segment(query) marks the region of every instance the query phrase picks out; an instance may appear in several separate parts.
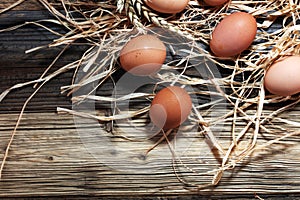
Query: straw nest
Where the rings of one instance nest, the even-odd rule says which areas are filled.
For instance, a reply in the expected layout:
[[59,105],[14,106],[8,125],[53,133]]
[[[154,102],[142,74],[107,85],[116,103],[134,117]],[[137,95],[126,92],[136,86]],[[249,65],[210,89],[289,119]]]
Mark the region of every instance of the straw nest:
[[[84,54],[81,59],[62,67],[55,72],[50,74],[46,71],[39,79],[13,86],[2,93],[0,97],[0,101],[12,90],[34,84],[37,90],[25,103],[17,124],[10,141],[2,165],[2,170],[19,123],[27,103],[44,84],[58,75],[70,70],[75,70],[73,84],[62,87],[62,92],[71,96],[75,105],[88,100],[110,103],[128,100],[138,99],[151,100],[156,88],[163,84],[178,84],[193,88],[193,94],[195,98],[210,98],[214,96],[220,97],[213,101],[204,103],[200,106],[195,104],[187,125],[182,128],[187,131],[196,127],[199,134],[205,135],[222,160],[219,166],[206,172],[212,175],[211,184],[217,185],[224,171],[233,168],[256,151],[262,150],[278,143],[288,143],[293,141],[293,136],[299,134],[299,122],[286,118],[282,118],[280,114],[295,107],[300,100],[299,95],[284,97],[273,95],[266,92],[263,86],[264,73],[274,61],[287,55],[300,54],[299,20],[300,2],[296,0],[286,0],[280,1],[274,0],[230,1],[225,5],[217,7],[209,7],[201,1],[191,0],[184,12],[174,15],[162,15],[152,10],[146,6],[143,0],[92,1],[86,0],[76,1],[64,0],[58,1],[38,0],[56,18],[52,19],[42,19],[37,22],[30,22],[1,31],[10,31],[30,23],[43,27],[59,37],[47,46],[50,47],[65,45],[69,46],[82,39],[91,46]],[[155,26],[161,28],[171,35],[179,36],[183,44],[176,52],[183,55],[167,61],[160,72],[154,78],[157,82],[153,89],[123,95],[118,98],[96,95],[92,93],[109,79],[113,79],[114,75],[120,69],[117,62],[119,52],[123,44],[129,40],[129,36],[147,32],[161,33],[153,31]],[[251,14],[257,19],[258,31],[254,42],[248,50],[235,57],[221,59],[213,56],[208,47],[211,33],[217,23],[229,13],[235,11],[243,11]],[[58,108],[59,113],[68,113],[105,122],[123,119],[144,118],[149,108],[149,103],[142,106],[132,106],[131,112],[125,114],[116,108],[110,115],[95,115],[88,112]],[[198,77],[189,72],[189,60],[204,58],[217,65],[221,77]],[[228,134],[228,143],[220,144],[214,132],[213,126],[230,122],[231,130]],[[63,26],[68,30],[65,34],[57,33],[43,23],[45,22]],[[98,86],[85,94],[75,95],[81,88],[96,81]],[[226,108],[217,115],[208,114],[222,98],[221,104],[226,104]],[[258,140],[260,134],[267,134],[271,139],[263,143]],[[170,148],[173,153],[174,160],[187,168],[182,160],[177,157],[174,151]],[[190,186],[194,183],[187,182],[176,173],[180,181]],[[78,76],[83,65],[87,73],[83,76]],[[6,11],[25,1],[21,0],[2,12]],[[27,51],[28,53],[45,48],[41,46]],[[101,57],[101,62],[97,59],[103,52],[111,52]],[[130,142],[136,138],[128,138],[125,134],[123,138]],[[165,140],[169,142],[165,134],[158,142]],[[181,73],[172,73],[172,69]],[[152,147],[159,148],[157,144]],[[172,42],[169,46],[172,50]]]

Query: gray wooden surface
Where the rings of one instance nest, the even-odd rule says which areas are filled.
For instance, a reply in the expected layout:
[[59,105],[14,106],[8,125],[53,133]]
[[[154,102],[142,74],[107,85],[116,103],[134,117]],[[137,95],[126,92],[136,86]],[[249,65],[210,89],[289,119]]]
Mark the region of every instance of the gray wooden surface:
[[[70,99],[58,91],[60,87],[71,82],[72,71],[56,78],[44,87],[29,104],[11,148],[0,182],[0,198],[33,197],[41,196],[51,198],[62,197],[72,199],[80,199],[96,197],[125,198],[133,197],[158,199],[167,197],[181,199],[195,199],[199,198],[208,199],[255,199],[256,194],[263,198],[270,199],[297,199],[300,195],[300,146],[297,136],[290,139],[291,145],[275,145],[259,154],[255,153],[252,158],[238,165],[235,169],[227,171],[218,186],[213,186],[197,190],[192,187],[187,187],[179,181],[174,172],[169,153],[164,154],[158,149],[169,149],[164,143],[148,155],[155,157],[159,156],[159,165],[152,166],[150,172],[142,169],[135,172],[118,171],[107,162],[96,158],[85,145],[78,130],[80,128],[87,132],[97,132],[99,127],[84,121],[79,125],[71,115],[58,115],[55,111],[57,106],[71,108]],[[25,50],[47,43],[53,39],[53,35],[48,32],[33,26],[26,26],[15,31],[0,33],[0,92],[16,83],[27,81],[38,77],[57,54],[60,49],[48,49],[29,54],[24,54]],[[29,87],[16,91],[9,95],[0,105],[0,160],[2,158],[11,133],[22,105],[33,90]],[[199,175],[203,171],[211,169],[218,165],[217,159],[211,154],[203,152],[206,144],[202,142],[190,149],[194,157],[190,159],[185,159],[185,167],[175,166],[176,169],[181,170],[177,175],[194,184],[210,183],[212,175]],[[48,13],[39,5],[29,1],[18,8],[0,15],[0,29],[27,21],[50,17]],[[76,46],[69,50],[55,66],[57,68],[78,58],[87,47],[83,46]],[[230,123],[218,136],[225,144],[230,136]],[[291,111],[283,115],[298,117],[299,107]],[[5,7],[13,1],[6,0],[0,2],[0,9]],[[260,135],[259,139],[262,143],[269,138],[265,135]],[[134,144],[123,147],[130,150],[134,149]],[[190,172],[189,168],[197,172]]]

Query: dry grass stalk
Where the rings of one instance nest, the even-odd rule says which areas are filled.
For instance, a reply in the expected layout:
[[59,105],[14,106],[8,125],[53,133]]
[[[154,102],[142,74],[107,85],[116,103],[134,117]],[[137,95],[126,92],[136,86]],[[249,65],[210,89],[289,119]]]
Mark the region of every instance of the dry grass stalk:
[[0,14],[1,14],[12,9],[17,6],[21,4],[25,1],[27,0],[19,0],[17,1],[13,4],[6,8],[2,10],[0,10]]

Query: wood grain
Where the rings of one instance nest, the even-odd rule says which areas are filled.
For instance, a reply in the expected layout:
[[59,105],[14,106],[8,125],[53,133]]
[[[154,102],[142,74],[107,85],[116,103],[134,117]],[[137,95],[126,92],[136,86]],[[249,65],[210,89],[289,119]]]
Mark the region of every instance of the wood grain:
[[[63,47],[53,48],[48,48],[46,47],[41,50],[26,54],[25,51],[33,48],[50,44],[57,36],[54,35],[43,29],[33,25],[28,25],[10,32],[0,32],[0,56],[3,58],[0,62],[0,78],[1,82],[0,87],[1,92],[10,87],[18,83],[22,83],[36,79],[40,76],[52,62],[57,55],[62,51]],[[64,74],[49,82],[36,96],[31,102],[28,107],[28,110],[33,111],[55,111],[57,106],[58,105],[70,107],[69,98],[64,95],[60,94],[60,87],[69,84],[72,79],[73,72],[69,72]],[[35,21],[39,19],[45,19],[53,17],[45,11],[12,11],[0,15],[0,29],[6,28],[25,23],[23,22]],[[2,103],[0,107],[0,112],[18,112],[24,102],[34,90],[32,87],[28,87],[10,94]],[[55,64],[50,71],[50,73],[65,65],[78,59],[88,47],[85,45],[78,44],[73,46],[67,50]],[[56,26],[58,27],[52,27],[55,31],[63,33],[65,31],[62,27]],[[48,100],[47,103],[43,103],[43,101],[46,96]]]
[[[39,10],[44,9],[42,5],[36,0],[25,0],[23,3],[15,7],[13,10]],[[0,4],[0,10],[4,9],[12,5],[14,5],[12,4],[18,1],[8,0],[2,0]]]
[[[34,114],[25,114],[13,145],[4,171],[3,178],[0,182],[0,197],[28,196],[85,195],[113,196],[160,195],[217,195],[246,195],[254,197],[255,193],[263,195],[280,194],[299,194],[300,178],[299,156],[300,143],[283,147],[279,145],[261,155],[253,156],[250,162],[237,166],[234,170],[226,172],[219,186],[206,188],[199,191],[189,191],[179,182],[174,173],[167,153],[161,156],[160,162],[155,173],[149,173],[145,170],[141,170],[134,173],[128,173],[111,169],[109,164],[95,158],[84,144],[77,128],[84,127],[86,132],[94,132],[97,127],[93,127],[93,124],[75,124],[72,116],[40,113]],[[0,114],[0,122],[4,125],[0,129],[0,146],[4,147],[14,126],[17,115],[13,114]],[[213,163],[214,158],[210,153],[200,159],[206,162],[200,162],[199,158],[183,160],[190,167],[199,170],[207,168],[207,163]],[[211,176],[199,175],[182,168],[181,176],[194,183],[207,183]],[[192,151],[195,153],[202,149],[200,145]],[[155,151],[148,156],[157,156]],[[0,154],[3,155],[3,147]],[[159,145],[158,149],[164,147]]]
[[[98,159],[85,142],[94,140],[93,134],[98,133],[110,124],[100,124],[95,121],[78,120],[69,115],[58,115],[55,111],[57,106],[71,108],[70,98],[59,92],[60,87],[70,83],[73,72],[69,72],[58,77],[47,84],[36,96],[29,105],[19,127],[3,172],[3,178],[0,182],[0,198],[30,198],[43,196],[52,199],[62,197],[71,199],[125,198],[147,198],[156,199],[168,197],[187,199],[219,199],[223,198],[232,199],[254,199],[256,193],[263,198],[282,199],[298,199],[300,195],[300,145],[298,136],[288,139],[289,144],[279,144],[255,154],[232,170],[227,171],[219,185],[214,187],[208,187],[197,191],[182,184],[175,175],[167,145],[163,143],[150,153],[144,162],[148,160],[155,162],[149,173],[147,166],[134,172],[129,172],[125,170],[116,170],[116,165],[126,169],[126,152],[138,149],[143,153],[152,143],[147,142],[146,146],[117,138],[113,138],[114,144],[121,144],[125,153],[119,163],[114,162],[113,156],[123,156],[117,152],[106,157],[112,156],[111,161]],[[17,83],[32,80],[40,76],[56,55],[60,52],[61,48],[46,49],[28,54],[23,53],[28,49],[47,44],[56,37],[44,30],[35,26],[26,26],[12,32],[0,32],[0,92]],[[202,135],[196,135],[196,141],[190,146],[188,157],[181,157],[186,166],[176,165],[176,169],[180,170],[179,175],[189,182],[195,184],[209,183],[213,175],[199,175],[204,171],[217,167],[219,163],[219,158],[209,150]],[[22,104],[33,91],[32,87],[27,87],[10,94],[0,105],[0,159],[2,158]],[[30,21],[52,17],[40,5],[30,0],[13,10],[0,15],[0,29]],[[80,57],[87,47],[83,45],[71,47],[54,66],[52,71]],[[224,123],[224,127],[218,134],[218,138],[225,147],[229,141],[231,128],[230,123]],[[292,116],[293,120],[300,123],[299,115],[300,105],[291,111],[283,114],[285,118]],[[275,135],[265,133],[259,135],[260,145],[276,136]],[[140,134],[137,130],[130,129],[126,123],[122,123],[121,127],[133,134]],[[14,0],[5,0],[0,2],[0,9],[8,6]],[[277,130],[275,126],[281,123],[275,120],[268,128]],[[99,140],[104,153],[110,143],[104,144]],[[51,27],[58,31],[65,32],[62,27]],[[274,107],[269,106],[265,114],[271,112]],[[298,129],[290,125],[291,130]],[[82,134],[82,130],[86,133],[86,138]],[[190,169],[197,171],[191,173]]]

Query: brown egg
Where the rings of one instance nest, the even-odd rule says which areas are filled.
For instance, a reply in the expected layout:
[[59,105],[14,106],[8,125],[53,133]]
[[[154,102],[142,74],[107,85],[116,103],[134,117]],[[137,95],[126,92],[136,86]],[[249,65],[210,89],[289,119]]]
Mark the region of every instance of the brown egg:
[[178,127],[182,123],[185,121],[191,112],[192,106],[192,102],[190,97],[186,90],[177,86],[170,86],[163,89],[156,94],[152,102],[150,109],[150,117],[152,122],[159,128],[166,130]]
[[204,0],[204,2],[208,5],[213,6],[217,6],[222,5],[230,0]]
[[121,67],[125,70],[135,75],[147,76],[156,72],[160,69],[166,58],[166,48],[162,41],[153,35],[140,35],[130,40],[123,48],[120,53],[120,59]]
[[226,17],[217,25],[212,34],[212,38],[210,42],[210,47],[212,51],[216,56],[223,57],[227,57],[234,56],[240,53],[248,48],[251,44],[255,38],[257,30],[257,24],[255,18],[250,14],[243,12],[236,12]]
[[145,2],[148,6],[154,10],[162,13],[166,13],[171,14],[178,13],[185,9],[189,2],[189,0],[146,0]]
[[267,90],[273,94],[274,94],[282,96],[289,96],[300,92],[300,56],[290,56],[279,60],[272,65],[267,71],[265,75],[264,81],[264,85]]

